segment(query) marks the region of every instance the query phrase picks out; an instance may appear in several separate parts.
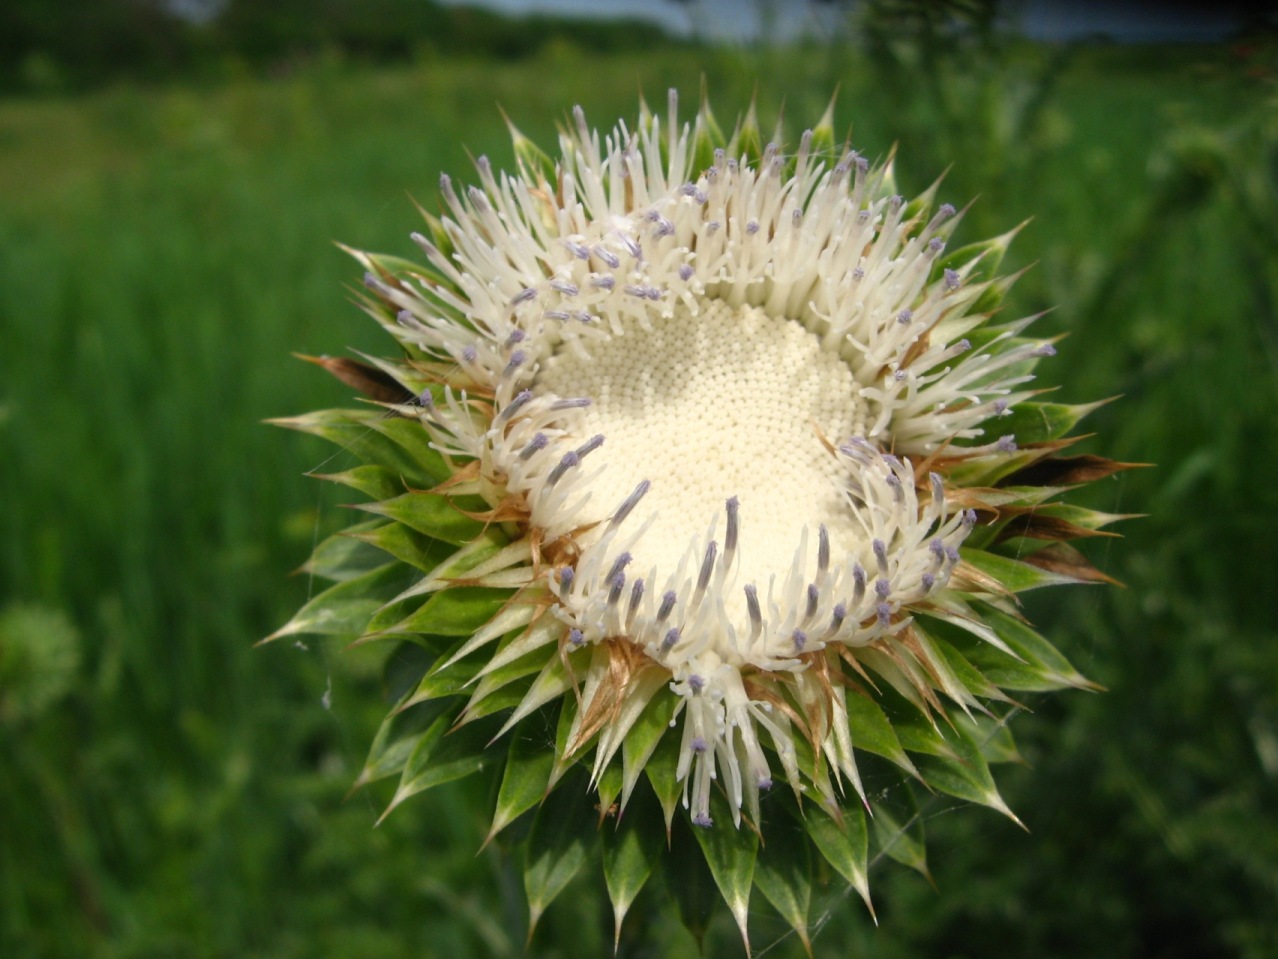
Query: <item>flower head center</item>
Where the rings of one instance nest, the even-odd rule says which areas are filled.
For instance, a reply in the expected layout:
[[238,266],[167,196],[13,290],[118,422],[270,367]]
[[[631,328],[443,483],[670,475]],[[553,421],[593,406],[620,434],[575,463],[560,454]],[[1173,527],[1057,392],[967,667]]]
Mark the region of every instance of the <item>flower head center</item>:
[[698,316],[679,306],[668,316],[652,315],[647,328],[635,323],[617,335],[591,340],[583,351],[566,347],[543,364],[536,388],[561,395],[591,397],[581,423],[586,435],[603,434],[608,440],[594,455],[593,466],[604,468],[593,482],[583,521],[603,521],[642,479],[652,483],[641,509],[652,524],[632,548],[634,575],[670,575],[686,557],[689,565],[697,562],[715,519],[722,538],[725,500],[738,497],[741,517],[738,583],[756,583],[765,595],[770,577],[789,575],[802,529],[826,525],[836,545],[848,545],[855,531],[841,478],[845,471],[822,439],[834,444],[864,429],[864,410],[850,368],[798,322],[771,316],[758,307],[736,307],[714,299],[702,302]]

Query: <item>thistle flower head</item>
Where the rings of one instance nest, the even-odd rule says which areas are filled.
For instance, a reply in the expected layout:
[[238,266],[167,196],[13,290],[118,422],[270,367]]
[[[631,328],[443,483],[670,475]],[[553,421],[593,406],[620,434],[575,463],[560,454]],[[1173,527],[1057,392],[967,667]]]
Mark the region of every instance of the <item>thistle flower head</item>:
[[[502,173],[481,157],[473,187],[442,178],[442,213],[417,240],[425,266],[356,252],[367,270],[365,306],[402,344],[402,361],[319,361],[384,404],[378,415],[330,412],[284,422],[349,443],[356,429],[368,463],[336,478],[373,495],[376,520],[355,535],[394,558],[365,585],[382,606],[352,630],[366,638],[406,638],[430,651],[396,715],[428,704],[460,726],[491,721],[473,755],[511,740],[492,831],[497,832],[578,767],[604,808],[656,800],[670,829],[677,815],[691,822],[744,935],[756,832],[792,815],[817,849],[865,895],[865,808],[857,755],[876,754],[938,789],[1006,811],[981,755],[978,731],[1012,690],[1086,684],[1015,612],[1014,592],[1046,583],[1102,578],[1064,540],[1093,533],[1109,518],[1049,502],[1058,488],[1120,467],[1098,458],[1061,458],[1062,437],[1089,408],[1040,402],[1028,384],[1051,343],[1024,336],[1029,321],[993,322],[1008,281],[994,274],[1011,234],[949,252],[961,214],[928,192],[909,202],[896,193],[891,168],[834,146],[829,114],[793,146],[760,142],[752,113],[724,138],[707,106],[681,124],[673,92],[666,111],[601,135],[575,110],[553,161],[515,131],[518,172]],[[528,722],[557,727],[553,757],[531,774],[517,737]],[[395,803],[419,790],[439,733],[419,733]],[[330,603],[322,595],[277,635],[312,629]],[[399,771],[381,742],[362,779]],[[727,861],[705,835],[724,829],[739,836]],[[922,717],[908,742],[894,732],[895,716]],[[529,880],[534,916],[552,895]],[[637,889],[613,898],[621,917]]]

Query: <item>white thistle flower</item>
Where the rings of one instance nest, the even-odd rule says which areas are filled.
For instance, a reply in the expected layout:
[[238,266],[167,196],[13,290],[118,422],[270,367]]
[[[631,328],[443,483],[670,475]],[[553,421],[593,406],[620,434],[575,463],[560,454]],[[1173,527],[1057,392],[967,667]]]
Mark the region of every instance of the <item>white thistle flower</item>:
[[[879,702],[885,694],[915,707],[943,741],[938,715],[954,726],[1006,697],[980,673],[989,654],[1025,664],[1041,687],[1086,682],[1037,648],[1027,651],[1010,597],[1033,584],[1099,576],[1060,540],[1090,533],[1111,517],[1040,507],[1073,468],[1099,474],[1119,464],[1054,457],[1063,435],[1089,408],[1035,402],[1030,369],[1052,344],[1022,337],[1027,320],[991,327],[992,310],[1010,282],[991,275],[1012,234],[947,255],[945,246],[962,216],[949,204],[930,210],[936,187],[910,203],[894,192],[891,169],[834,147],[829,114],[788,153],[776,142],[758,150],[753,113],[726,139],[706,107],[681,126],[673,91],[666,112],[600,136],[577,109],[553,163],[516,133],[519,173],[499,173],[481,156],[475,187],[442,180],[444,212],[417,241],[430,265],[423,270],[364,254],[369,310],[392,330],[409,357],[401,363],[321,362],[384,402],[397,425],[360,421],[419,458],[434,490],[426,493],[385,457],[372,511],[420,534],[463,546],[443,564],[417,562],[384,526],[362,538],[427,572],[362,627],[369,636],[459,636],[428,668],[400,709],[459,692],[458,722],[501,713],[500,737],[540,711],[558,709],[560,735],[547,787],[587,755],[591,784],[623,812],[657,747],[675,750],[669,781],[652,783],[670,824],[676,795],[697,827],[714,826],[714,806],[759,825],[762,797],[779,780],[837,820],[867,804],[855,751],[869,749],[920,775],[893,736]],[[978,753],[968,792],[939,786],[1005,811]],[[1014,535],[1044,549],[1022,549],[1023,563],[1001,556],[998,544]],[[528,806],[499,800],[494,832]],[[330,436],[335,421],[310,418],[286,422]],[[497,595],[470,621],[462,596]],[[277,636],[313,627],[318,607],[304,612]],[[447,507],[474,535],[447,536]],[[967,656],[945,630],[966,634],[978,650]],[[710,862],[744,933],[745,916]],[[343,480],[371,493],[369,473]]]

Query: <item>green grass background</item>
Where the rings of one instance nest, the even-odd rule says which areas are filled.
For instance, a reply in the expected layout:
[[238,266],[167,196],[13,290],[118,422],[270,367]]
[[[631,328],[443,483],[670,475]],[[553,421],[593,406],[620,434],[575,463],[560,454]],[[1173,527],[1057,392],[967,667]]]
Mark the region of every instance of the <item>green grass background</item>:
[[[835,884],[821,893],[817,956],[1273,956],[1278,948],[1278,630],[1274,596],[1278,562],[1278,115],[1273,78],[1226,48],[1045,50],[1011,47],[930,61],[903,50],[874,58],[835,46],[796,50],[672,50],[605,59],[563,42],[522,63],[436,59],[381,70],[321,59],[283,77],[0,100],[0,951],[13,957],[445,957],[521,955],[527,930],[516,866],[498,845],[475,854],[486,827],[484,782],[467,782],[407,805],[375,829],[381,793],[346,794],[382,710],[378,656],[314,642],[253,647],[308,596],[306,577],[290,576],[317,537],[346,524],[341,497],[301,474],[349,466],[317,441],[262,426],[262,419],[345,402],[347,391],[289,354],[390,348],[343,292],[360,275],[331,241],[411,256],[412,197],[433,208],[441,170],[466,178],[472,155],[512,161],[499,107],[542,143],[575,102],[601,127],[633,114],[640,89],[657,105],[677,85],[691,105],[704,77],[720,119],[729,122],[755,89],[766,125],[783,104],[792,135],[817,118],[837,85],[839,126],[871,157],[899,144],[899,181],[915,193],[951,164],[940,197],[960,205],[979,195],[959,237],[972,241],[1034,217],[1012,246],[1007,268],[1031,266],[1006,307],[1016,316],[1048,309],[1039,332],[1069,334],[1041,373],[1070,402],[1124,394],[1090,419],[1087,450],[1158,466],[1109,479],[1088,495],[1096,507],[1148,515],[1090,553],[1127,588],[1076,588],[1033,599],[1030,615],[1107,692],[1034,699],[1013,727],[1027,764],[1000,768],[1005,796],[1030,829],[1027,834],[987,810],[934,806],[927,815],[935,890],[917,875],[886,863],[873,872],[879,926]],[[536,930],[531,955],[592,957],[609,951],[610,918],[594,875],[573,885]],[[636,907],[656,955],[693,955],[696,948],[656,889]],[[801,956],[801,947],[759,903],[755,954]],[[741,947],[725,911],[711,923],[707,954],[739,955]],[[61,630],[63,659],[38,654]]]

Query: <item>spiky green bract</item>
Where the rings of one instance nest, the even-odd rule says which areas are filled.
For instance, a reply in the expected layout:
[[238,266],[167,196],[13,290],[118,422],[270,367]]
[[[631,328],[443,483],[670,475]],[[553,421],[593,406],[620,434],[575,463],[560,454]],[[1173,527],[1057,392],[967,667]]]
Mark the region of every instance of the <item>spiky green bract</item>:
[[921,821],[869,802],[859,767],[891,768],[915,788],[988,806],[1010,817],[988,766],[1017,756],[1005,724],[1015,693],[1091,685],[1019,614],[1016,594],[1039,586],[1105,580],[1069,543],[1120,519],[1061,502],[1065,490],[1125,467],[1096,456],[1065,456],[1070,429],[1095,406],[1046,402],[1026,386],[1052,345],[1026,337],[1030,320],[995,319],[1011,280],[995,272],[1013,233],[945,252],[961,213],[934,203],[936,185],[911,202],[895,195],[891,168],[834,148],[830,112],[788,152],[781,137],[765,146],[752,110],[726,138],[706,107],[680,126],[673,92],[664,119],[648,111],[602,140],[577,111],[554,159],[514,132],[518,173],[501,176],[481,157],[477,185],[462,192],[445,178],[443,216],[427,218],[423,264],[352,251],[367,271],[360,303],[401,345],[398,359],[314,360],[376,402],[277,422],[334,441],[359,464],[325,477],[360,492],[370,519],[319,545],[306,570],[332,582],[274,636],[319,632],[394,644],[396,703],[377,735],[357,785],[398,775],[390,808],[433,786],[487,769],[495,780],[491,837],[525,820],[525,888],[534,922],[585,865],[600,860],[618,928],[649,877],[661,872],[692,931],[704,930],[704,898],[715,889],[746,938],[751,904],[769,903],[806,943],[815,874],[840,874],[869,904],[868,863],[873,849],[927,874]]

